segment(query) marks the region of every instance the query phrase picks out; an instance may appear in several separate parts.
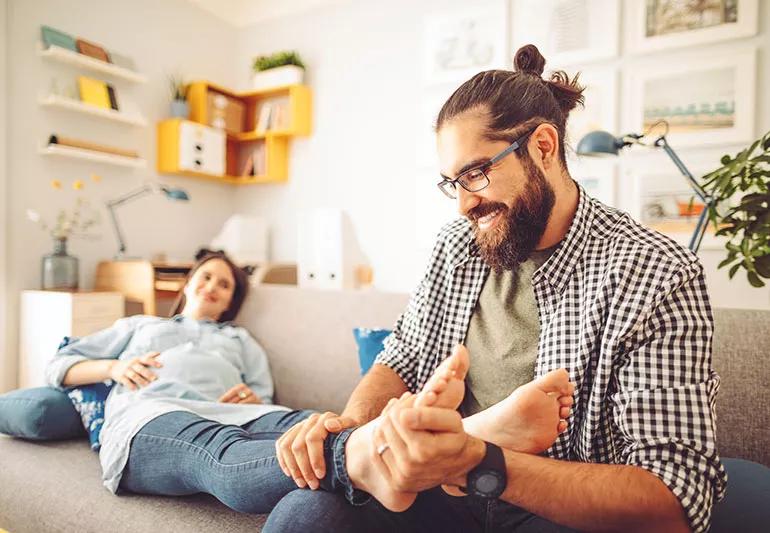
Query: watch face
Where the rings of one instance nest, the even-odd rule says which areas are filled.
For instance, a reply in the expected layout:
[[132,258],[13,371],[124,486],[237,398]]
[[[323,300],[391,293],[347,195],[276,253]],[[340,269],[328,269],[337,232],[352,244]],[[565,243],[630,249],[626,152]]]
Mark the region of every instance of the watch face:
[[476,480],[475,487],[480,493],[489,494],[495,493],[498,488],[499,484],[498,477],[494,474],[490,472],[487,472],[480,475]]

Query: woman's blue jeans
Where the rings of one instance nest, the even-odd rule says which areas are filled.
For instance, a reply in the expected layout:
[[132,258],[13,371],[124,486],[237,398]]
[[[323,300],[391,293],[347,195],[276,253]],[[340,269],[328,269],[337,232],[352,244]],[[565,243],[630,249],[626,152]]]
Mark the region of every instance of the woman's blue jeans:
[[[297,485],[281,471],[276,457],[275,441],[288,429],[311,415],[313,410],[271,412],[242,426],[224,425],[201,417],[192,413],[179,411],[165,414],[147,423],[133,438],[128,461],[119,488],[138,493],[164,495],[186,495],[198,493],[209,493],[234,510],[249,513],[267,513],[288,493],[297,489]],[[324,444],[326,475],[320,484],[324,490],[352,493],[352,488],[344,468],[344,444],[352,430],[346,430],[338,434],[330,434]]]

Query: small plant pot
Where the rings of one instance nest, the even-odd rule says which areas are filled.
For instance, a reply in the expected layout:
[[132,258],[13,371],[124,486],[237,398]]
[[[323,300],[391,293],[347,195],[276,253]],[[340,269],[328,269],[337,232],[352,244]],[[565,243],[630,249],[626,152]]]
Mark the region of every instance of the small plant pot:
[[303,82],[304,74],[304,69],[295,65],[286,65],[254,73],[252,83],[253,89],[267,89],[280,86],[300,84]]
[[173,100],[170,105],[170,109],[171,117],[176,118],[180,118],[187,119],[189,114],[189,107],[187,101],[183,100]]

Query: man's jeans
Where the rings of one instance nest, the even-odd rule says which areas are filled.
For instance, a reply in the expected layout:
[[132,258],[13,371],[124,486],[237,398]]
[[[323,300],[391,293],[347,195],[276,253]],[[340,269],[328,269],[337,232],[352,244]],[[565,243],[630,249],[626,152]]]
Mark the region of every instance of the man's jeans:
[[[314,410],[272,412],[242,426],[224,425],[201,417],[192,413],[179,411],[165,414],[146,424],[133,438],[128,461],[119,488],[138,493],[165,495],[186,495],[204,492],[214,496],[231,508],[245,513],[268,513],[285,495],[298,488],[293,480],[285,475],[280,468],[275,453],[275,441],[289,428],[310,416]],[[324,444],[326,475],[320,484],[325,490],[343,492],[352,497],[353,491],[344,468],[344,445],[352,430],[347,430],[337,434],[330,434]]]

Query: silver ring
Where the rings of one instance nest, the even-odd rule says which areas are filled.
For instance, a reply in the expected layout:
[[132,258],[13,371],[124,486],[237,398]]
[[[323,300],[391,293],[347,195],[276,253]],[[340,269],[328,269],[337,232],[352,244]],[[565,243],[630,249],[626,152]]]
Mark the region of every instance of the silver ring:
[[244,399],[248,397],[248,393],[244,391],[240,391],[238,394],[238,395],[240,399]]
[[390,446],[387,442],[383,444],[379,445],[376,451],[379,456],[382,456],[384,452],[388,450]]

